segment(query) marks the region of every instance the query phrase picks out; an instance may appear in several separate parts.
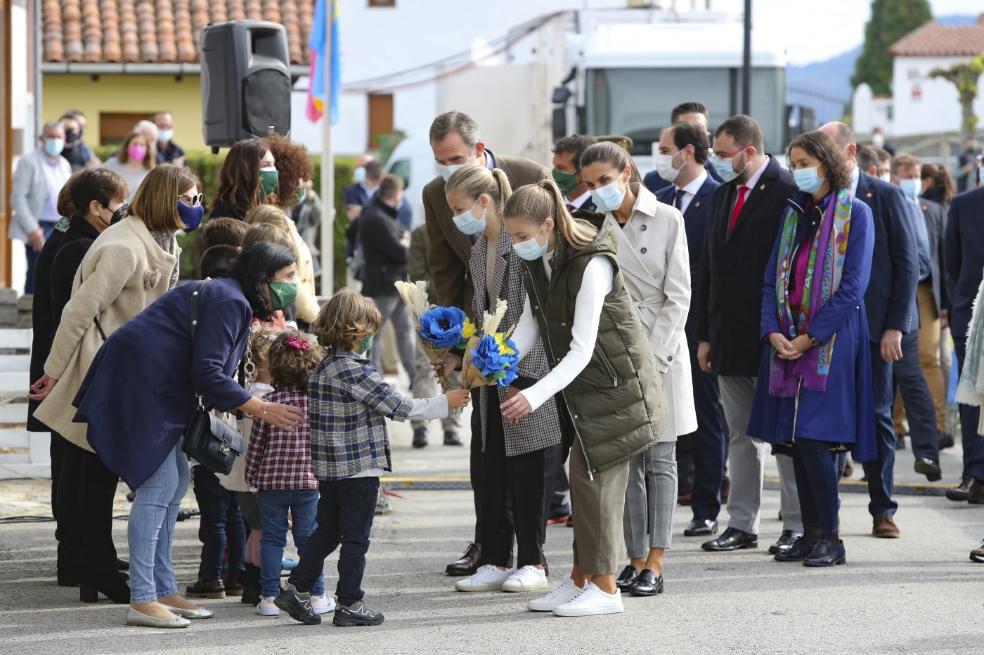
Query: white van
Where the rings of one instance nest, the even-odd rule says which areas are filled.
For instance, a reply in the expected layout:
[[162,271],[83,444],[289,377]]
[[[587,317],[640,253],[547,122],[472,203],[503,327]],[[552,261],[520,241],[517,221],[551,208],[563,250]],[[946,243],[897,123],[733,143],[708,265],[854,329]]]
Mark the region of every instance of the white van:
[[407,137],[402,140],[393,151],[385,165],[386,172],[403,178],[406,185],[405,197],[413,209],[413,226],[416,227],[424,222],[424,214],[422,198],[422,191],[425,185],[438,175],[436,163],[428,139],[424,137]]

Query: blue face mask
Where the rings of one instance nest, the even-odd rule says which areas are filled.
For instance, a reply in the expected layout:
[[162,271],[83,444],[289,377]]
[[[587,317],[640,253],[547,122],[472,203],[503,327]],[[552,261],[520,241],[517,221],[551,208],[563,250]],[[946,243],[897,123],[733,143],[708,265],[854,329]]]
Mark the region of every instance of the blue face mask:
[[64,148],[64,140],[59,138],[47,138],[44,143],[44,149],[47,155],[52,157],[56,157],[60,155]]
[[476,202],[470,210],[454,216],[453,220],[457,228],[463,233],[470,236],[482,232],[486,226],[486,222],[484,214],[484,207],[481,217],[476,218],[474,214],[474,206],[480,203]]
[[739,173],[735,171],[733,165],[734,157],[722,158],[712,154],[709,158],[718,176],[725,182],[729,182],[738,177]]
[[984,185],[984,167],[978,169],[978,174],[979,180],[982,185]]
[[464,164],[446,165],[440,165],[439,163],[438,167],[441,177],[447,182],[452,174],[464,166]]
[[[534,237],[513,245],[513,249],[520,258],[527,261],[534,261],[542,257],[547,252],[547,243],[541,244],[537,241],[536,236]],[[537,235],[541,231],[543,226],[539,229]]]
[[365,182],[366,176],[366,172],[365,168],[360,166],[355,168],[353,172],[353,176],[354,180],[357,184],[361,184]]
[[178,201],[177,206],[179,216],[185,226],[185,232],[191,232],[198,228],[202,220],[205,211],[204,206],[200,205],[192,207]]
[[609,212],[614,211],[620,207],[625,197],[625,190],[621,188],[617,179],[610,183],[597,189],[591,191],[591,195],[594,202],[600,212]]
[[905,196],[912,200],[918,199],[921,189],[921,179],[900,179],[900,186]]
[[798,188],[805,193],[812,194],[816,193],[822,186],[824,182],[824,178],[818,177],[818,167],[805,168],[797,169],[793,171],[794,180]]

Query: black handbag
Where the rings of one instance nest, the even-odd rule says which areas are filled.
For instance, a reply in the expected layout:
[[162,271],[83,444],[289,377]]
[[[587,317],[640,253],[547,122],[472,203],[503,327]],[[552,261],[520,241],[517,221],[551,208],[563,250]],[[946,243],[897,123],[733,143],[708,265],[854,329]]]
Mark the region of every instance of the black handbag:
[[[206,409],[202,395],[197,395],[198,405],[195,415],[184,432],[182,448],[188,457],[215,473],[227,475],[231,472],[236,458],[244,452],[245,444],[242,434],[211,412]],[[191,334],[193,343],[198,321],[201,291],[209,280],[205,280],[198,284],[191,297]],[[233,349],[233,357],[238,350],[238,342]]]

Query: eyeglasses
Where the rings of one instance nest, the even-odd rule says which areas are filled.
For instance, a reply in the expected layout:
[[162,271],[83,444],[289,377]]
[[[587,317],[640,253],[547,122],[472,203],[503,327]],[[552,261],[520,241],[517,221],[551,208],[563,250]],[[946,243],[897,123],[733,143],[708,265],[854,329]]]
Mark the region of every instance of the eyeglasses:
[[204,198],[204,194],[200,194],[190,195],[184,194],[177,197],[185,204],[189,206],[194,207],[202,204]]

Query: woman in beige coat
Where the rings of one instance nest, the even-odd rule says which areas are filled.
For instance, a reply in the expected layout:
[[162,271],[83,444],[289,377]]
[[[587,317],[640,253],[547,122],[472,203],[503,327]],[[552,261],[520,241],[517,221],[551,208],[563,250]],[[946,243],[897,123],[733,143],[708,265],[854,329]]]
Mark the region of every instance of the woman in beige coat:
[[[32,399],[43,400],[34,415],[77,447],[93,452],[86,438],[87,424],[73,422],[76,411],[72,403],[93,359],[107,337],[177,283],[179,250],[175,238],[176,231],[190,227],[196,215],[199,219],[202,210],[197,177],[188,169],[163,164],[151,171],[137,190],[131,210],[133,214],[104,231],[88,251],[76,275],[71,298],[64,309],[42,377],[32,385]],[[112,501],[117,482],[115,476],[105,470],[102,475],[84,476],[83,480],[105,480],[103,484],[84,483],[79,490],[83,503],[100,516],[95,525],[111,528]],[[129,589],[119,576],[101,575],[89,591],[90,596],[100,591],[120,603],[129,602]],[[83,565],[101,571],[115,570],[115,563],[87,562]],[[103,467],[96,457],[91,466]],[[176,210],[178,204],[184,205],[184,210]]]

